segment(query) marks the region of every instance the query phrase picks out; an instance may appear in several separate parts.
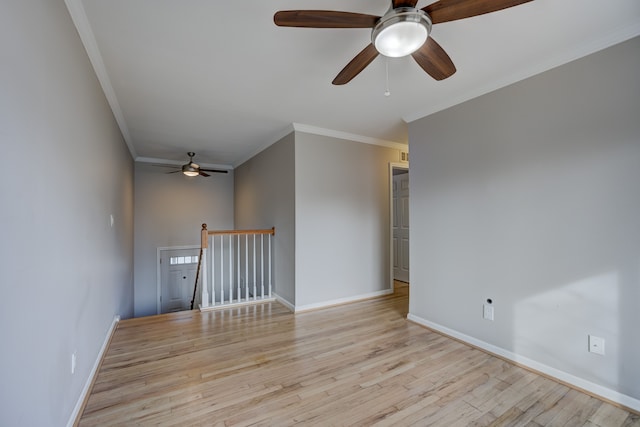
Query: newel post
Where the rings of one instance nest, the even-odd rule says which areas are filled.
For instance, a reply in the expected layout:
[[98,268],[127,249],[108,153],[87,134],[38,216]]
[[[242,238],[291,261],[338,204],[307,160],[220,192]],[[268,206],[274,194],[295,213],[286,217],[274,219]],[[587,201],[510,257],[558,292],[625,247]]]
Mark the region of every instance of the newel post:
[[208,283],[207,266],[208,265],[207,260],[208,236],[207,223],[202,224],[201,237],[202,261],[202,280],[201,293],[202,291],[201,300],[201,307],[208,307],[209,305]]

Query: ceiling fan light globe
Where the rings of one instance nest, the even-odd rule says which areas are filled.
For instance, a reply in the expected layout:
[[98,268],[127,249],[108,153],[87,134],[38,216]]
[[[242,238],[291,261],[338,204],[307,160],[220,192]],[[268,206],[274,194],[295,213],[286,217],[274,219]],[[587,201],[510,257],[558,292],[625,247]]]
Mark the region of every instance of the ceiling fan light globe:
[[372,32],[372,41],[377,51],[381,54],[388,57],[401,57],[406,56],[416,51],[424,44],[428,37],[431,30],[431,22],[427,14],[421,10],[413,8],[397,8],[390,11],[378,21]]
[[424,43],[428,36],[426,28],[419,23],[409,22],[399,22],[382,30],[375,39],[375,48],[383,55],[389,57],[402,57],[411,54],[420,48]]
[[198,166],[191,162],[189,164],[183,165],[182,170],[183,174],[191,177],[198,176],[200,171]]

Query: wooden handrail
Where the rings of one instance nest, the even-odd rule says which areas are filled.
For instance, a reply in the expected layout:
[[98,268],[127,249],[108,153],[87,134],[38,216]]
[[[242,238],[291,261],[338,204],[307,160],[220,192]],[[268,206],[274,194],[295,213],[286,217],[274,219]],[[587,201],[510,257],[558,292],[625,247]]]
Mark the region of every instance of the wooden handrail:
[[207,230],[207,224],[203,222],[201,233],[201,248],[208,248],[208,236],[215,235],[231,235],[260,234],[264,234],[275,235],[275,226],[270,229],[262,229],[240,230],[215,230],[211,231]]
[[275,235],[275,227],[269,229],[264,229],[242,230],[224,230],[208,231],[208,235],[219,235],[223,234],[228,235],[232,235],[255,234],[268,234]]

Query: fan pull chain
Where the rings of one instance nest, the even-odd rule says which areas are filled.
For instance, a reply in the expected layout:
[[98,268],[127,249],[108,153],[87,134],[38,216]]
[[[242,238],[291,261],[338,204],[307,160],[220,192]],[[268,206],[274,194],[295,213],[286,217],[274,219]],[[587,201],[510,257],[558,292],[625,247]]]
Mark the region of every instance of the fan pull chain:
[[386,78],[386,83],[384,95],[387,97],[391,95],[389,88],[389,76],[388,63],[389,61],[387,57],[385,62]]

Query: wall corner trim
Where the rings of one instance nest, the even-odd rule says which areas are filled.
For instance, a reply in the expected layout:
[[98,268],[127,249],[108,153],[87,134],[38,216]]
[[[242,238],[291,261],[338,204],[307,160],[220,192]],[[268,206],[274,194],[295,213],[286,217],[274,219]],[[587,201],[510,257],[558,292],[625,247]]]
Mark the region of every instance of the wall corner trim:
[[96,359],[74,408],[69,418],[67,425],[67,427],[72,427],[76,425],[83,411],[90,392],[97,376],[98,371],[102,363],[104,355],[110,343],[120,319],[120,315],[115,314],[111,324],[107,332],[104,340]]
[[635,412],[640,412],[640,400],[565,372],[512,352],[497,346],[490,344],[436,323],[427,320],[413,314],[409,313],[406,318],[410,321],[433,330],[437,332],[458,340],[480,349],[500,358],[508,360],[520,366],[556,380],[567,385],[616,405],[622,406]]

